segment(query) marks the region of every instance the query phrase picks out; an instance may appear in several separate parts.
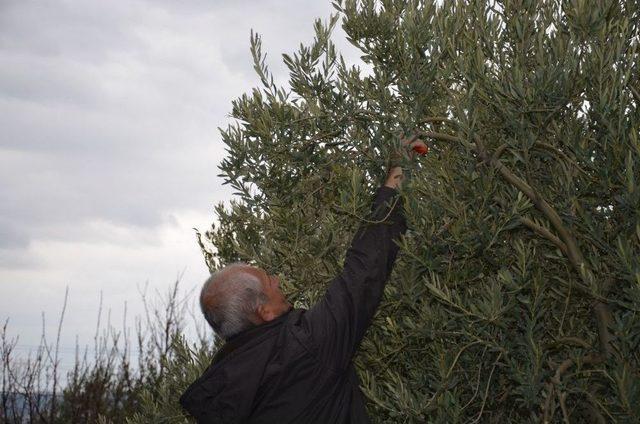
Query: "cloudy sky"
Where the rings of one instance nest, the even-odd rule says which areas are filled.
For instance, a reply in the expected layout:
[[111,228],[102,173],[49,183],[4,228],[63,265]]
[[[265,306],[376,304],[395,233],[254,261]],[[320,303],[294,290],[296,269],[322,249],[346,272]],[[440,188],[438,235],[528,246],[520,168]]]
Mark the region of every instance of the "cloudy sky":
[[[63,353],[72,352],[77,335],[81,345],[90,343],[95,328],[100,292],[116,326],[121,326],[124,302],[128,302],[129,316],[142,313],[139,290],[147,281],[150,289],[166,290],[181,272],[184,290],[199,286],[208,274],[191,228],[207,229],[214,220],[213,204],[230,199],[231,191],[216,175],[225,150],[216,127],[227,126],[231,100],[258,85],[249,51],[249,35],[252,28],[262,35],[268,64],[282,82],[287,74],[279,54],[295,51],[299,43],[312,41],[314,18],[326,19],[332,11],[329,0],[55,0],[0,0],[0,320],[9,319],[8,335],[20,335],[19,349],[24,352],[39,342],[44,311],[47,337],[52,338],[67,286],[70,292],[62,339]],[[347,43],[339,27],[333,38],[349,63],[357,62],[358,52]]]

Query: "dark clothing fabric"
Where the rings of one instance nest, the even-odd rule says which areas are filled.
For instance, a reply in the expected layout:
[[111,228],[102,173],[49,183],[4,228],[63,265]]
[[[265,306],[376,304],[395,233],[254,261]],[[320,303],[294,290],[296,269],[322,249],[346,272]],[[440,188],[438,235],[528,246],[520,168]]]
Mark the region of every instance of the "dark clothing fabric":
[[358,229],[346,254],[343,270],[330,284],[322,299],[308,310],[292,309],[274,320],[243,332],[228,340],[214,357],[210,366],[185,392],[180,399],[181,405],[201,423],[306,423],[369,423],[352,358],[380,302],[385,284],[389,277],[399,249],[395,242],[407,229],[401,200],[396,189],[382,186],[376,192],[369,221],[385,221],[378,223],[363,223]]

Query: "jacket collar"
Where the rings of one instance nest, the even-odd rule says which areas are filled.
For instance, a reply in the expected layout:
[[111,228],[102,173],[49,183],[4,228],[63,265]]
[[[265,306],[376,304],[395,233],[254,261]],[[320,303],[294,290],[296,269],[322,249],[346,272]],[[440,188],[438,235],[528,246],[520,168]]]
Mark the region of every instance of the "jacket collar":
[[283,322],[293,309],[291,306],[288,310],[278,317],[270,321],[243,331],[227,339],[225,343],[215,355],[212,361],[212,365],[219,363],[232,352],[258,336],[268,329],[278,325]]

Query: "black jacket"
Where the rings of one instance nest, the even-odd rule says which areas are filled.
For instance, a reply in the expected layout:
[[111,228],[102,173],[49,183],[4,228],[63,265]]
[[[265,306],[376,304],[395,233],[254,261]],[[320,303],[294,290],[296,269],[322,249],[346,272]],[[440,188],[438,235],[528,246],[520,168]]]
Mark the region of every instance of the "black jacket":
[[389,277],[399,249],[395,241],[407,229],[401,201],[396,190],[382,185],[376,192],[369,220],[385,221],[381,223],[365,223],[358,229],[346,254],[343,271],[330,284],[322,299],[309,310],[292,309],[274,320],[243,332],[229,339],[217,353],[203,375],[190,385],[180,399],[181,405],[201,423],[263,423],[267,424],[302,423],[369,423],[352,358],[371,321],[382,296],[385,283]]

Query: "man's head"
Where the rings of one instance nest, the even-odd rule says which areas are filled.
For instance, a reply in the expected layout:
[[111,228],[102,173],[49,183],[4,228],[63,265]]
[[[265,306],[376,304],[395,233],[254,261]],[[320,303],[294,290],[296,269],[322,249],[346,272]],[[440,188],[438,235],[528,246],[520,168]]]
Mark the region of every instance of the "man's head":
[[212,274],[203,285],[200,297],[200,305],[206,320],[220,337],[226,339],[242,331],[252,327],[272,320],[280,316],[291,308],[279,286],[280,279],[276,276],[267,274],[262,268],[251,266],[243,262],[235,262]]

